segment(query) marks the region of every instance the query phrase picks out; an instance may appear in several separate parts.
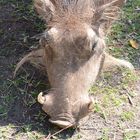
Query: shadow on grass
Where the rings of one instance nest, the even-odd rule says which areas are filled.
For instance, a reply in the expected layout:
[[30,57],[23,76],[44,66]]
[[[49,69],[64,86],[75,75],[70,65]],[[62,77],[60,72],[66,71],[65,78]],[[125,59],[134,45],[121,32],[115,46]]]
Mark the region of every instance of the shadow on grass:
[[[25,69],[20,70],[20,74],[14,79],[12,78],[14,69],[16,64],[24,54],[28,53],[32,48],[36,48],[39,40],[32,40],[31,37],[37,34],[42,32],[44,30],[44,26],[42,21],[36,17],[35,13],[33,9],[31,0],[23,0],[21,1],[11,0],[0,1],[1,6],[0,7],[0,35],[2,36],[0,39],[0,81],[0,132],[3,132],[2,127],[7,127],[12,124],[11,128],[17,129],[15,131],[11,131],[11,137],[14,139],[17,135],[21,133],[25,133],[29,132],[36,131],[44,135],[48,135],[49,133],[53,133],[59,130],[56,126],[53,125],[48,122],[48,116],[41,110],[41,106],[37,103],[36,99],[39,92],[49,89],[49,85],[47,77],[34,68],[29,65],[26,66]],[[71,137],[74,132],[75,131],[70,129],[62,132],[61,138],[64,137]]]

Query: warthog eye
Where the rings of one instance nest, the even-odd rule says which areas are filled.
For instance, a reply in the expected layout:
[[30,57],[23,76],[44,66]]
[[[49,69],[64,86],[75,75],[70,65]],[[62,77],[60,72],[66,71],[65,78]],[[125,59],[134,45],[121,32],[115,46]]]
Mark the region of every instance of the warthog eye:
[[92,46],[92,50],[94,50],[97,45],[97,42],[95,42]]

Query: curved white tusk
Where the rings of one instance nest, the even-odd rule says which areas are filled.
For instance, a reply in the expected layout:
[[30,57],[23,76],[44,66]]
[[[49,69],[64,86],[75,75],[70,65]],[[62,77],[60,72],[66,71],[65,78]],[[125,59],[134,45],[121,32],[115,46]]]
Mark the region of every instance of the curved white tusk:
[[45,97],[43,97],[43,92],[40,92],[37,98],[37,99],[40,104],[44,104],[45,100]]

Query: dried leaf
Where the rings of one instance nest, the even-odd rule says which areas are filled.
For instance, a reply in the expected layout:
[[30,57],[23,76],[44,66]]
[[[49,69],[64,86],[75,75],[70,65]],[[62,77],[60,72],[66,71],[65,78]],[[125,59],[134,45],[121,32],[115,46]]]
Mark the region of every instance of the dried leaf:
[[138,43],[134,40],[132,39],[129,41],[131,46],[132,47],[136,49],[138,49]]

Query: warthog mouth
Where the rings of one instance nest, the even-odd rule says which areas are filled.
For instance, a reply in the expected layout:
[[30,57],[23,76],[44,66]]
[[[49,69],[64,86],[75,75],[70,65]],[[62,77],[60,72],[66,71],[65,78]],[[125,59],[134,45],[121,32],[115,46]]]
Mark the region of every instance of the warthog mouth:
[[49,120],[50,122],[62,128],[71,127],[75,125],[73,124],[72,123],[68,121],[58,120],[54,121],[50,119]]
[[[71,114],[65,113],[60,115],[59,115],[53,119],[54,118],[50,118],[49,121],[54,124],[62,128],[71,127],[76,125],[76,122],[72,116],[69,115]],[[55,119],[56,118],[58,119]]]

